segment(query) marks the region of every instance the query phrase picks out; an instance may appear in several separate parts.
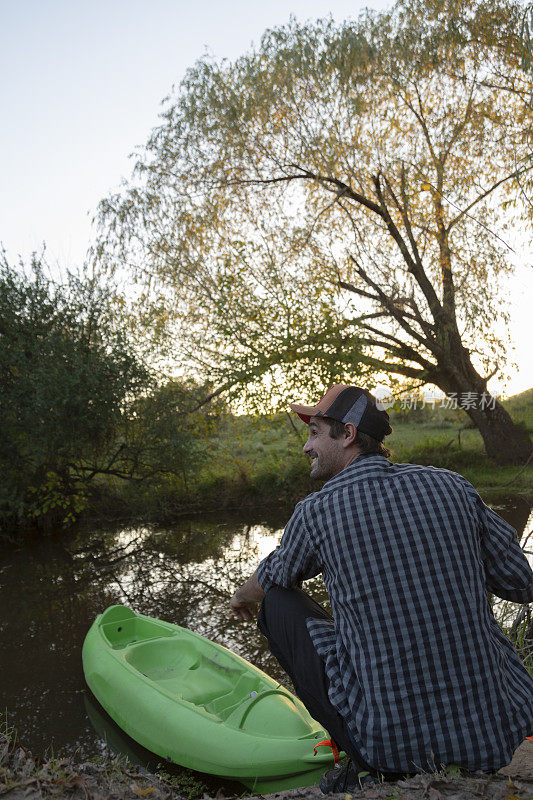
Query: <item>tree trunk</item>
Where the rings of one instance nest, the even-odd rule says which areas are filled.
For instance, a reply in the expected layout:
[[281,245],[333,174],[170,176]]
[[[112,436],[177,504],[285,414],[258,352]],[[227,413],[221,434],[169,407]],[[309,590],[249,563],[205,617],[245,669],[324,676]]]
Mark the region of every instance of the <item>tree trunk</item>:
[[494,399],[494,407],[481,410],[476,409],[468,410],[467,412],[480,432],[484,442],[487,455],[492,458],[499,464],[524,464],[530,457],[533,450],[533,444],[527,432],[520,426],[513,422],[510,416],[500,403]]
[[435,383],[450,397],[456,398],[459,406],[467,413],[482,436],[487,455],[499,464],[523,464],[530,458],[533,451],[533,443],[527,431],[513,421],[509,414],[497,400],[487,391],[487,381],[476,370],[472,364],[469,351],[457,342],[457,346],[452,348],[454,352],[446,365],[437,372]]

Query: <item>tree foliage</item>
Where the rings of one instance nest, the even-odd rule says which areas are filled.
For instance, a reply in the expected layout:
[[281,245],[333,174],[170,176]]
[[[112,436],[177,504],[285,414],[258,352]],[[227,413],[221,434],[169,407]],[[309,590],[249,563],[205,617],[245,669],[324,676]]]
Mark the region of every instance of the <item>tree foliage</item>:
[[43,526],[72,522],[87,505],[89,487],[97,475],[140,480],[171,471],[178,475],[189,468],[196,452],[192,419],[184,421],[184,405],[195,403],[187,389],[174,383],[160,386],[154,373],[138,356],[116,317],[112,295],[93,281],[70,278],[67,284],[59,287],[47,278],[42,264],[35,258],[29,270],[11,268],[4,257],[0,266],[0,419],[0,526],[35,524]]
[[[286,385],[309,396],[330,381],[365,379],[371,374],[385,373],[405,385],[436,384],[447,393],[470,391],[483,395],[489,375],[504,368],[506,345],[496,324],[508,321],[500,281],[512,270],[506,238],[509,220],[527,212],[520,205],[520,185],[532,168],[523,137],[530,115],[527,80],[520,66],[519,36],[521,9],[516,1],[400,0],[392,11],[366,15],[338,26],[330,19],[300,25],[294,18],[287,26],[265,32],[259,46],[233,63],[201,59],[167,100],[162,124],[153,132],[130,185],[100,205],[101,235],[94,254],[112,268],[128,266],[150,289],[152,315],[173,322],[185,362],[194,363],[221,389],[239,385],[260,403],[285,395]],[[492,417],[476,409],[471,415],[494,455],[507,435],[518,458],[532,449],[499,405]]]

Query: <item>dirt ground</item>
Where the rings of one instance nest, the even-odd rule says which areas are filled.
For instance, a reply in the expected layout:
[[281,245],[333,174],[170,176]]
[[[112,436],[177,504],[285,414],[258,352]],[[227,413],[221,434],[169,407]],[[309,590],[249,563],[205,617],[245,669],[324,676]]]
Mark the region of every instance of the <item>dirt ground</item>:
[[[192,799],[195,795],[193,785],[187,790],[179,790],[169,781],[126,765],[118,759],[109,759],[104,765],[90,762],[76,763],[75,758],[46,761],[35,757],[15,740],[0,733],[0,798],[8,800],[51,800],[55,798],[74,800],[133,800],[144,797],[154,800],[176,800],[180,798]],[[525,741],[517,750],[510,765],[492,775],[477,773],[467,777],[450,772],[418,775],[407,780],[366,786],[350,795],[331,795],[331,798],[377,800],[533,800],[533,741]],[[324,796],[317,787],[285,791],[265,796],[266,800],[321,800]],[[222,800],[223,794],[219,792],[213,800]],[[209,800],[205,794],[202,800]]]

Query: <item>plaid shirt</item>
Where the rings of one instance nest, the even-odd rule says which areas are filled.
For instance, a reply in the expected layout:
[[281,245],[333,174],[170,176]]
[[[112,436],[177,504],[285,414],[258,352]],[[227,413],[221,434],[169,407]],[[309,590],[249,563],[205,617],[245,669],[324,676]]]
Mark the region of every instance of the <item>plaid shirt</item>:
[[509,641],[500,630],[488,602],[487,590],[499,597],[521,603],[533,602],[533,572],[519,544],[515,530],[484,504],[468,480],[451,471],[409,464],[393,464],[381,455],[361,455],[317,492],[298,503],[278,546],[258,567],[258,581],[265,591],[274,584],[289,588],[322,572],[335,621],[308,620],[308,629],[317,650],[325,662],[331,701],[345,719],[356,748],[372,767],[386,771],[417,772],[452,763],[474,770],[493,771],[508,763],[523,738],[533,734],[533,683]]

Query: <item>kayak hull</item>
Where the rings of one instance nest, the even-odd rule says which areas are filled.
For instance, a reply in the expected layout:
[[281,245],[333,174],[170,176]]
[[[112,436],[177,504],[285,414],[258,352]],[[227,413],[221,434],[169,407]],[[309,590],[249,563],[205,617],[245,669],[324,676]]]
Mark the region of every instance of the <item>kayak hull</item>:
[[184,628],[139,614],[123,606],[112,606],[95,620],[85,639],[82,656],[85,677],[90,689],[113,720],[133,739],[162,758],[195,770],[239,781],[257,792],[269,792],[315,784],[324,772],[333,766],[332,751],[323,747],[313,749],[328,734],[310,716],[301,702],[262,671],[232,652]]

